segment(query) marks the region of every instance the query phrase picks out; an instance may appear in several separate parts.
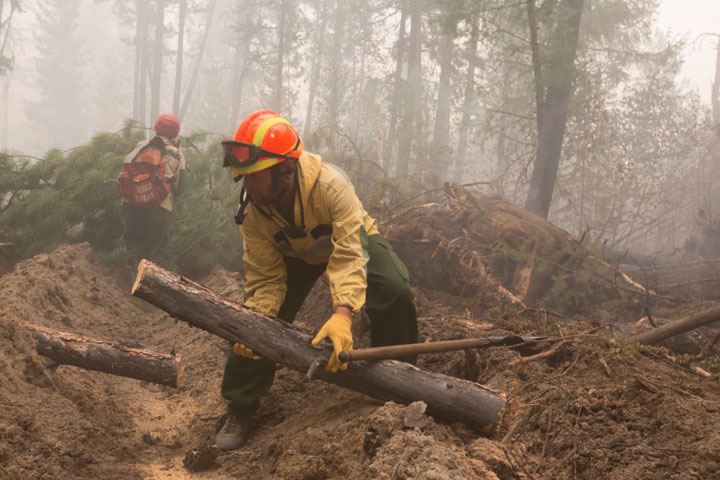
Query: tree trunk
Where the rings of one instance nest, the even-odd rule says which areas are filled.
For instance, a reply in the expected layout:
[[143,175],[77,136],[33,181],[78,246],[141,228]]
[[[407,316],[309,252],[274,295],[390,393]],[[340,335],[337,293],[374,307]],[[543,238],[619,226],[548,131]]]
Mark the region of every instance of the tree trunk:
[[[339,113],[341,98],[341,90],[342,68],[343,64],[342,57],[343,36],[345,23],[345,2],[337,1],[336,6],[334,22],[333,43],[331,49],[332,68],[330,71],[330,89],[328,125],[332,128],[338,127],[339,122]],[[333,132],[328,137],[329,148],[331,152],[335,150],[335,133]]]
[[62,365],[70,365],[120,376],[142,380],[172,387],[179,387],[182,383],[184,368],[180,356],[170,355],[142,349],[132,348],[119,343],[93,339],[29,324],[24,324],[37,342],[37,353],[49,358]]
[[[525,204],[525,209],[543,218],[547,218],[557,175],[567,118],[568,106],[573,90],[580,22],[583,8],[584,0],[562,0],[559,6],[557,23],[554,35],[554,50],[549,53],[549,68],[553,69],[551,73],[547,71],[543,72],[543,81],[547,86],[544,104],[537,106],[538,121],[538,143],[533,171]],[[541,80],[536,78],[536,83]]]
[[397,166],[397,175],[402,178],[407,178],[409,174],[410,158],[412,154],[414,131],[419,120],[419,116],[422,92],[421,75],[421,49],[422,45],[421,30],[422,16],[421,0],[411,0],[410,21],[410,31],[408,41],[408,72],[405,95],[403,118],[398,137]]
[[138,21],[140,24],[140,35],[138,39],[140,54],[139,63],[137,105],[137,120],[142,127],[147,124],[146,110],[147,96],[147,74],[149,66],[148,29],[148,23],[147,2],[140,0],[138,2]]
[[277,39],[278,43],[277,52],[276,75],[273,96],[274,109],[279,112],[283,112],[283,106],[282,102],[283,98],[283,91],[282,87],[284,78],[283,71],[286,51],[286,29],[287,17],[286,13],[287,7],[287,0],[281,0],[280,5],[279,18],[279,22],[277,30]]
[[[261,355],[300,372],[306,372],[318,358],[328,358],[332,348],[328,342],[314,348],[310,343],[312,336],[295,327],[220,297],[208,289],[181,276],[163,269],[146,260],[142,260],[138,268],[138,275],[131,293],[157,306],[176,318],[233,342],[245,344]],[[448,419],[461,421],[472,427],[490,433],[494,431],[505,405],[504,394],[472,382],[440,374],[425,372],[411,365],[391,360],[370,363],[353,363],[347,371],[334,374],[318,369],[317,378],[381,399],[406,404],[421,400],[427,404],[429,413]]]
[[659,343],[678,335],[712,323],[720,321],[720,307],[713,307],[700,312],[680,320],[675,321],[654,329],[649,330],[636,335],[630,336],[623,341],[628,344],[637,343],[651,345]]
[[151,92],[151,100],[150,121],[154,122],[159,115],[160,95],[162,68],[164,53],[164,45],[163,41],[164,35],[164,22],[165,0],[157,0],[155,23],[155,35],[153,53]]
[[142,67],[142,41],[141,43],[143,29],[142,28],[142,9],[145,3],[143,0],[136,0],[136,22],[135,45],[135,56],[133,82],[133,109],[132,118],[137,121],[139,121],[139,97],[140,75]]
[[9,99],[10,83],[10,74],[3,79],[3,90],[2,113],[2,131],[0,139],[0,148],[5,151],[7,148],[9,124],[9,105],[10,97]]
[[208,7],[208,17],[206,27],[201,42],[197,58],[185,96],[182,105],[179,115],[180,120],[182,120],[186,114],[199,73],[210,30],[213,20],[216,3],[216,0],[210,0]]
[[316,3],[322,6],[316,12],[320,19],[315,36],[315,44],[316,50],[312,60],[308,98],[305,121],[303,132],[303,136],[307,137],[311,131],[313,107],[322,65],[323,52],[325,47],[324,43],[325,33],[325,29],[327,20],[328,2],[326,1]]
[[716,134],[720,136],[720,40],[716,49],[716,66],[714,80],[711,93],[712,115]]
[[543,110],[545,101],[544,96],[544,90],[538,38],[538,33],[537,14],[535,0],[527,0],[528,22],[530,38],[531,56],[533,69],[536,112],[536,126],[538,133],[540,130]]
[[236,16],[238,24],[248,23],[251,27],[247,30],[236,26],[237,33],[235,39],[234,54],[235,52],[234,61],[232,67],[232,78],[229,107],[228,122],[228,130],[234,132],[238,125],[238,118],[242,101],[244,81],[251,62],[249,58],[250,48],[252,41],[252,26],[255,22],[255,11],[253,6],[249,6],[244,9],[238,8],[239,15]]
[[[441,34],[441,43],[439,52],[441,69],[439,80],[434,130],[433,135],[433,145],[432,156],[436,158],[447,158],[450,153],[450,115],[452,95],[451,88],[451,79],[454,71],[453,62],[453,49],[457,26],[457,22],[453,20],[448,20],[443,26],[444,30]],[[445,171],[445,178],[449,172]]]
[[179,112],[180,106],[180,100],[182,81],[182,72],[183,64],[185,23],[187,7],[187,0],[179,0],[178,32],[177,51],[174,92],[173,99],[173,112],[175,113]]
[[474,17],[472,27],[468,48],[468,63],[465,86],[462,116],[458,141],[458,145],[456,154],[453,181],[458,184],[462,183],[470,127],[470,123],[475,94],[475,71],[477,67],[477,46],[479,35],[479,17]]
[[402,2],[398,39],[396,46],[396,67],[394,77],[393,93],[390,108],[390,116],[387,136],[383,146],[383,168],[389,175],[394,151],[394,147],[397,143],[396,132],[397,134],[397,118],[402,98],[401,92],[403,87],[402,68],[404,64],[406,39],[405,38],[406,27],[408,10],[406,1]]

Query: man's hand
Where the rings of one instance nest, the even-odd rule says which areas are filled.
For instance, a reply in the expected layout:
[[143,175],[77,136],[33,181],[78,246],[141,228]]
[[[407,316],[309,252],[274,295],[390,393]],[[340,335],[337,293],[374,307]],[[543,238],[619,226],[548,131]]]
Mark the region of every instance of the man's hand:
[[348,363],[340,363],[338,359],[339,352],[345,350],[352,350],[353,344],[353,340],[351,330],[351,311],[346,307],[338,307],[335,314],[326,322],[312,341],[312,345],[316,345],[324,339],[329,337],[333,344],[334,350],[325,368],[326,371],[335,373],[339,370],[343,371],[347,369]]
[[233,352],[237,355],[242,357],[249,358],[254,360],[258,360],[262,358],[260,355],[254,354],[253,350],[249,348],[242,344],[235,343],[233,346]]

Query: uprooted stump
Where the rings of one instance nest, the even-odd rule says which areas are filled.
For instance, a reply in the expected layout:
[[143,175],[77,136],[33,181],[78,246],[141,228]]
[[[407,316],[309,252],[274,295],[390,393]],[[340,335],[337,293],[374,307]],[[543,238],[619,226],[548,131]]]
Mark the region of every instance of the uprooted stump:
[[[300,372],[306,372],[319,358],[328,359],[332,349],[329,340],[316,347],[311,345],[312,336],[298,328],[220,297],[205,287],[179,275],[161,268],[145,259],[138,265],[138,275],[131,294],[154,304],[176,318],[233,342],[245,344],[261,355]],[[316,372],[316,378],[383,400],[406,404],[422,400],[428,407],[428,412],[439,417],[463,422],[488,434],[494,432],[506,403],[502,393],[476,383],[436,373],[426,372],[408,364],[392,360],[352,363],[346,371],[333,374],[320,369]]]
[[647,297],[656,295],[592,253],[568,234],[545,220],[507,202],[456,186],[445,188],[450,210],[437,206],[428,208],[412,207],[383,222],[382,230],[408,267],[414,280],[425,287],[460,295],[486,298],[488,304],[507,302],[526,306],[541,305],[563,314],[588,314],[603,310],[639,314]]

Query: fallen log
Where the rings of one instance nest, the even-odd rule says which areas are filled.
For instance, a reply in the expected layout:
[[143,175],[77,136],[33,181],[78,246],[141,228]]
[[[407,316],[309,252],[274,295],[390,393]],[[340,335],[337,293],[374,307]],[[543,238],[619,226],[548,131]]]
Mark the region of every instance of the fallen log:
[[[327,359],[332,349],[329,340],[320,346],[312,347],[310,334],[269,316],[256,312],[217,295],[207,288],[179,275],[164,269],[146,260],[139,263],[136,281],[132,289],[132,295],[143,299],[162,309],[176,318],[233,342],[246,344],[259,354],[287,367],[305,373],[319,357]],[[406,404],[421,400],[427,404],[429,413],[445,419],[461,421],[488,434],[493,433],[499,421],[506,402],[503,393],[472,382],[436,373],[427,372],[408,364],[392,360],[352,363],[346,371],[333,374],[320,369],[314,377],[383,400]]]
[[669,323],[658,328],[652,329],[626,338],[623,342],[629,344],[636,343],[650,345],[659,343],[673,337],[720,320],[720,307],[714,307],[679,320]]
[[70,365],[82,368],[174,387],[181,385],[184,370],[180,355],[170,355],[126,346],[120,343],[93,339],[29,324],[24,324],[37,342],[36,350],[38,354],[49,358],[61,365]]

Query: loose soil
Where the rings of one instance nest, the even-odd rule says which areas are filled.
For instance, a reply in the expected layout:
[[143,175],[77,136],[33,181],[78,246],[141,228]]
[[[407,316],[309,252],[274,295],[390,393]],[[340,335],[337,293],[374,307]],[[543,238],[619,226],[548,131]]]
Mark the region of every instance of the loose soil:
[[[416,290],[421,340],[439,340],[511,333],[548,336],[538,350],[553,353],[535,361],[505,347],[422,356],[419,367],[480,382],[507,393],[508,405],[495,436],[488,439],[460,423],[448,423],[424,414],[424,404],[400,405],[382,402],[318,381],[307,381],[302,373],[280,368],[270,394],[265,398],[247,445],[234,452],[217,454],[211,447],[225,408],[219,393],[227,342],[176,320],[127,294],[127,273],[102,264],[88,244],[65,246],[20,263],[0,278],[0,479],[307,479],[563,479],[567,478],[644,479],[648,478],[703,479],[720,478],[720,387],[717,356],[697,364],[714,373],[710,379],[693,372],[682,358],[661,347],[623,346],[612,341],[618,327],[581,317],[561,318],[541,308],[520,309],[427,288]],[[22,322],[182,355],[185,363],[185,386],[175,389],[67,366],[52,369],[34,350],[34,343]],[[330,314],[328,287],[320,280],[300,312],[296,324],[315,331]],[[240,276],[218,268],[202,282],[225,297],[242,301]],[[356,346],[368,346],[368,321],[360,318],[354,324]]]

